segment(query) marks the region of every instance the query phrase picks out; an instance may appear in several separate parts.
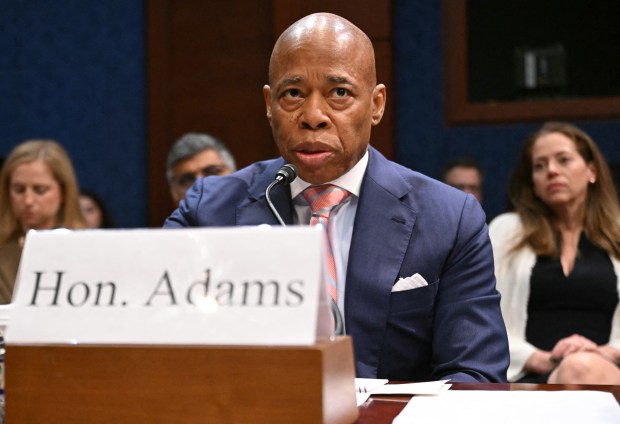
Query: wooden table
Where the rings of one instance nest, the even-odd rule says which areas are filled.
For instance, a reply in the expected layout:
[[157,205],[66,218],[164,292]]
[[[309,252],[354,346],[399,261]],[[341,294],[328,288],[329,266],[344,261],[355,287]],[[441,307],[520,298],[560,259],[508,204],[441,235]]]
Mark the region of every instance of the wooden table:
[[[357,424],[390,424],[393,420],[402,410],[411,398],[411,396],[401,396],[383,395],[381,396],[373,396],[361,406],[359,408],[359,418],[354,422]],[[620,386],[600,385],[584,385],[572,384],[568,385],[550,384],[518,384],[514,383],[508,384],[486,383],[453,383],[451,390],[503,390],[507,391],[518,390],[545,390],[549,391],[560,390],[591,390],[608,392],[612,393],[620,405]]]

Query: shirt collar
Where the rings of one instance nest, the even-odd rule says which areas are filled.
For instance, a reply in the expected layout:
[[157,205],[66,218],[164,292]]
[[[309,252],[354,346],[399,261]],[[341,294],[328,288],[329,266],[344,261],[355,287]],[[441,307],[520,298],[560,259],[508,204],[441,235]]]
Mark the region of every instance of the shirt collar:
[[[363,177],[367,167],[369,156],[368,149],[362,158],[347,172],[341,176],[329,182],[328,184],[332,184],[345,189],[355,196],[359,197]],[[311,184],[305,181],[300,178],[296,178],[290,185],[291,191],[291,195],[293,199],[311,185]]]

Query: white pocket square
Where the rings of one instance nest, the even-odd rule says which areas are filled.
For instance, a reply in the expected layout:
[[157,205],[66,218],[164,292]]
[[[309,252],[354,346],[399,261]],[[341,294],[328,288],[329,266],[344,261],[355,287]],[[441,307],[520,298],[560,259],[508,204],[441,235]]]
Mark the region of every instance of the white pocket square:
[[404,291],[426,286],[428,285],[427,281],[419,274],[417,273],[410,277],[401,278],[395,283],[392,289],[392,292]]

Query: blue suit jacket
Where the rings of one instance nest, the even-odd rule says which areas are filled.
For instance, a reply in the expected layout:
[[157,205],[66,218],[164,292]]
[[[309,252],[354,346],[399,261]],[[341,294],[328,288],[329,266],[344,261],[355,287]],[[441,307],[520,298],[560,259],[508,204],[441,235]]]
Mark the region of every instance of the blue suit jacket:
[[[389,161],[371,147],[368,167],[362,183],[349,254],[345,299],[347,333],[352,336],[357,376],[407,381],[420,381],[449,378],[455,381],[505,381],[509,358],[506,332],[499,306],[500,297],[495,288],[493,256],[483,211],[474,197]],[[280,158],[253,164],[229,176],[201,179],[193,186],[180,206],[165,223],[165,227],[254,225],[259,224],[279,224],[267,205],[264,191],[285,161]],[[272,193],[272,200],[285,222],[292,223],[293,210],[290,188],[276,188]],[[392,287],[399,278],[411,276],[417,272],[430,284],[425,287],[392,293]]]

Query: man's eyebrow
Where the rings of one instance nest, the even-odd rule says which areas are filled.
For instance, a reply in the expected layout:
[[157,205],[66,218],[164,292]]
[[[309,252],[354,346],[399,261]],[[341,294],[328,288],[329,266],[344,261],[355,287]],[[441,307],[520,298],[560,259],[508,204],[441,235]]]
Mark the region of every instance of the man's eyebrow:
[[329,76],[328,75],[327,80],[333,83],[339,84],[354,85],[348,78],[340,76]]
[[282,79],[284,80],[280,81],[279,85],[283,85],[296,84],[300,83],[303,79],[301,76],[293,76],[293,77]]
[[[353,86],[354,84],[347,77],[341,76],[328,75],[326,78],[327,81],[334,84],[341,84]],[[285,86],[293,84],[298,84],[304,81],[304,78],[301,76],[294,76],[285,78],[279,82],[278,86]]]

